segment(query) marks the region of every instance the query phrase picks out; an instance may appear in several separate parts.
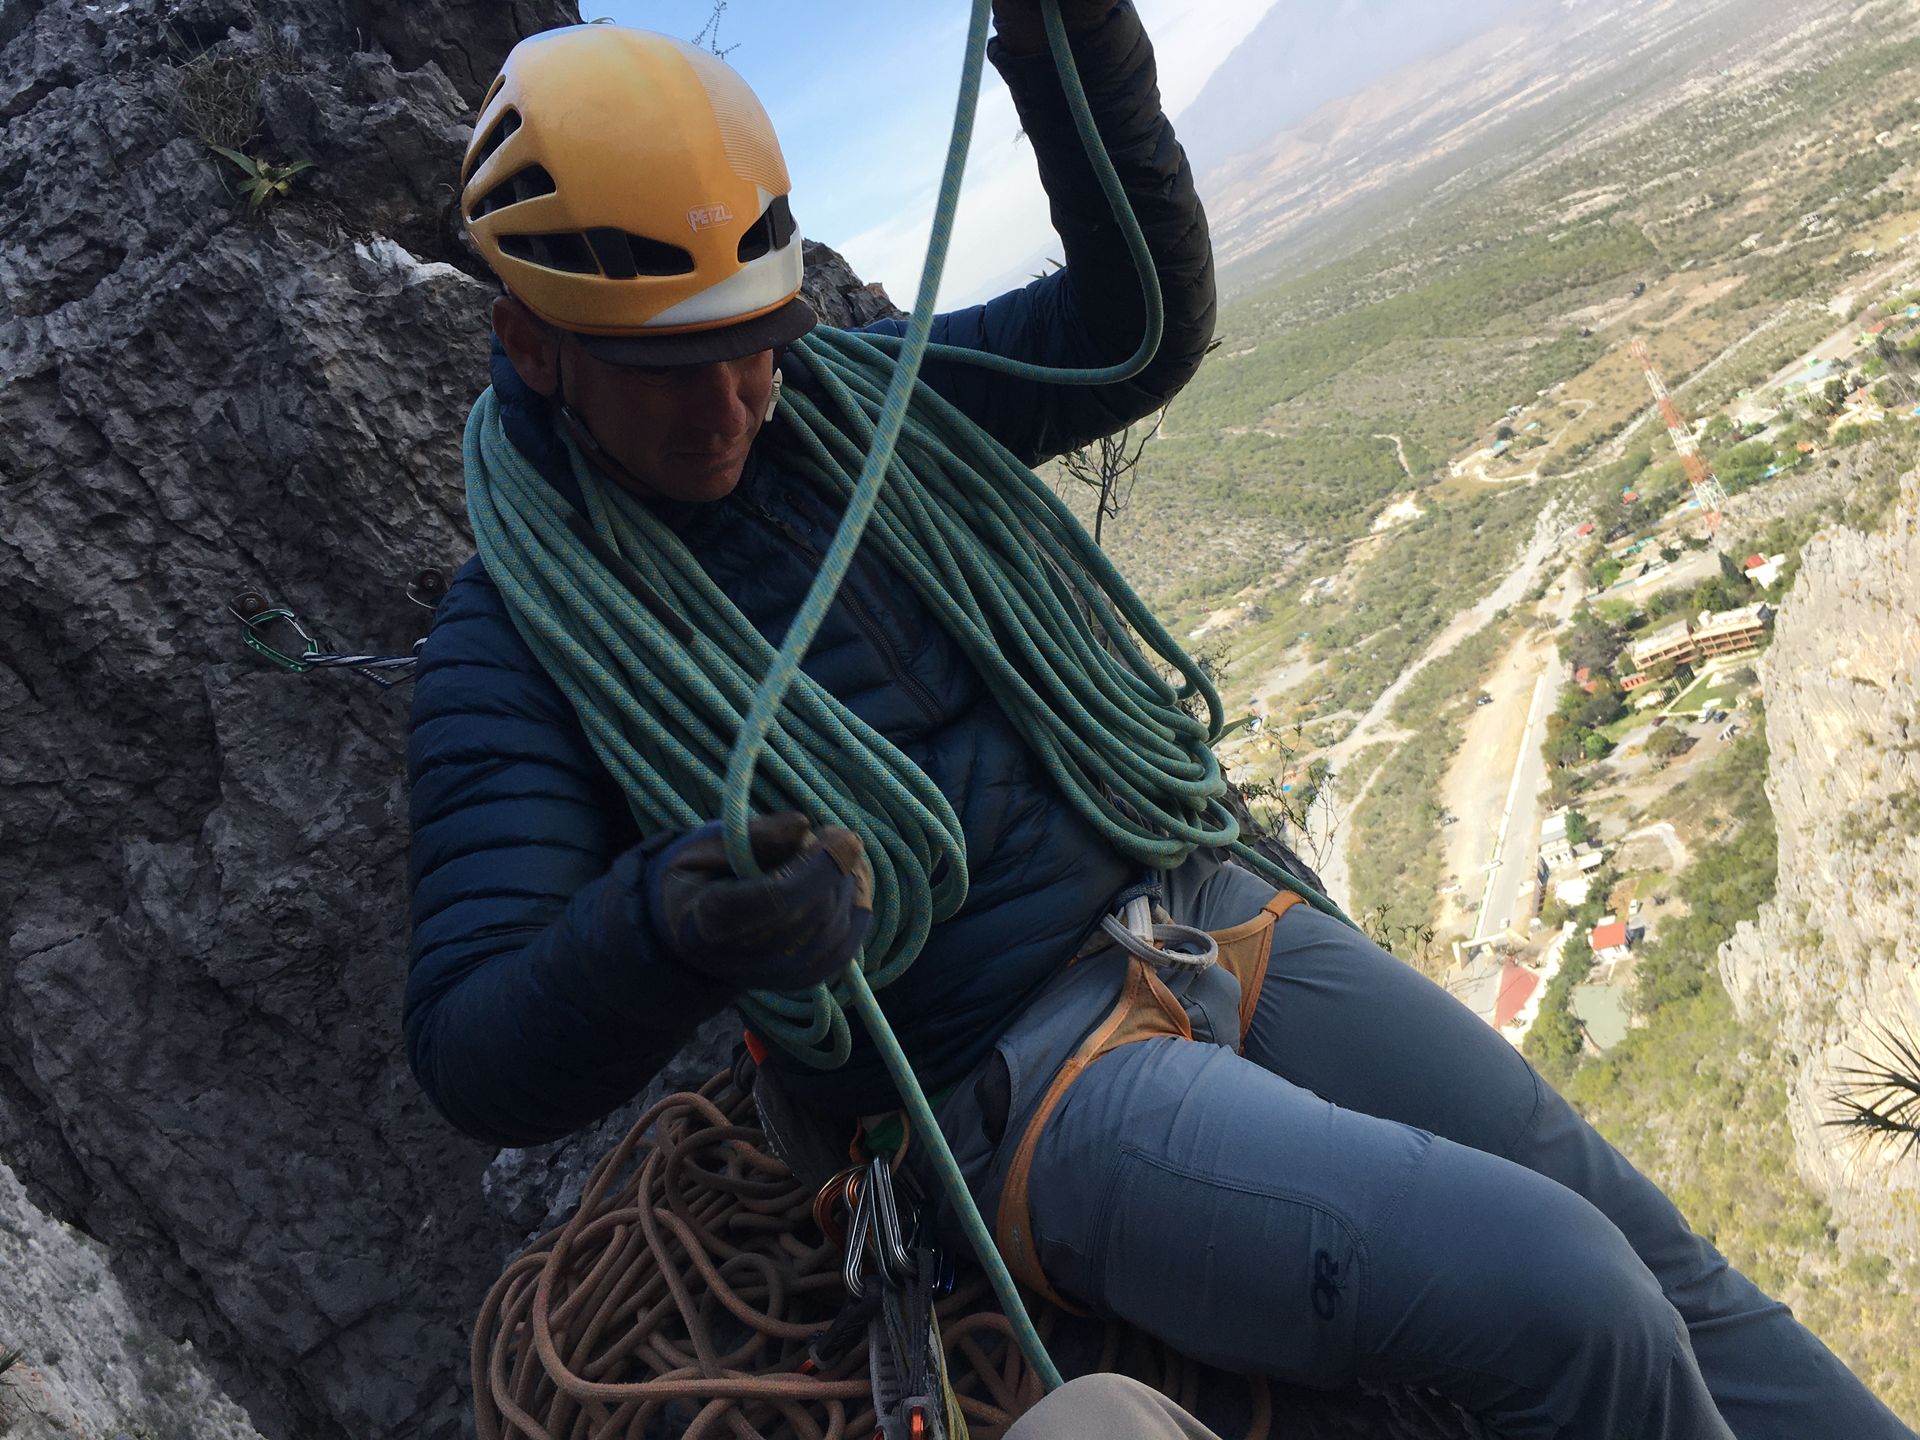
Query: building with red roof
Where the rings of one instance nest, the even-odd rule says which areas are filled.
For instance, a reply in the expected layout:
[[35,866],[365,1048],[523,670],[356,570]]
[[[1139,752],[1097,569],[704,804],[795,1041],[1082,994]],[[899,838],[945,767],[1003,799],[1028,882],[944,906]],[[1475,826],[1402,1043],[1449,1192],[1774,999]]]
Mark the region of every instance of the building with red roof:
[[1594,927],[1589,933],[1589,945],[1596,959],[1606,961],[1624,959],[1630,954],[1630,940],[1627,923],[1622,920],[1614,920]]
[[1504,966],[1494,1010],[1493,1023],[1496,1029],[1504,1028],[1516,1018],[1539,984],[1539,975],[1509,960]]

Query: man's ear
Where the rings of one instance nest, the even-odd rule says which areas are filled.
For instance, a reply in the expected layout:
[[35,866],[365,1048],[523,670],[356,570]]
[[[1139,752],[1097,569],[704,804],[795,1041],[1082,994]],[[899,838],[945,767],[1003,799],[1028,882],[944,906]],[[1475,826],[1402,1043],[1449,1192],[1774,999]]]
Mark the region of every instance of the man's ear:
[[558,387],[558,335],[514,296],[507,294],[494,299],[491,310],[492,326],[520,378],[534,391],[544,396],[552,396]]

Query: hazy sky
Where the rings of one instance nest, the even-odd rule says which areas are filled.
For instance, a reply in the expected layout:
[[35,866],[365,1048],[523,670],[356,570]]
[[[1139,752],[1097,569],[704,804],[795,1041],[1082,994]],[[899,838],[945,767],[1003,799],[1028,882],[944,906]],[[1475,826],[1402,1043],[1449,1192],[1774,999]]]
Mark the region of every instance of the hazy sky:
[[[834,4],[796,5],[790,0],[729,0],[719,37],[730,61],[753,86],[774,120],[794,182],[793,208],[804,233],[841,249],[864,279],[883,281],[897,303],[909,307],[916,290],[959,80],[968,11],[959,0],[838,0]],[[941,299],[944,305],[968,303],[1025,278],[1024,269],[1052,243],[1044,199],[1005,88],[989,66]],[[1176,115],[1275,0],[1135,0],[1157,48],[1165,106]],[[581,12],[690,38],[712,12],[711,0],[585,0]]]

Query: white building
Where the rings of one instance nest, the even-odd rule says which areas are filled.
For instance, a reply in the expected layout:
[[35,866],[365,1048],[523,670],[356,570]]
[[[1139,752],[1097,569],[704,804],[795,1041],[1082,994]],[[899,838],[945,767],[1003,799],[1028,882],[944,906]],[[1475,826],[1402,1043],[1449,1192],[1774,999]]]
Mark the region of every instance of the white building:
[[1544,822],[1540,842],[1540,859],[1549,871],[1559,870],[1571,864],[1573,856],[1573,847],[1568,835],[1568,809],[1562,808],[1551,813]]

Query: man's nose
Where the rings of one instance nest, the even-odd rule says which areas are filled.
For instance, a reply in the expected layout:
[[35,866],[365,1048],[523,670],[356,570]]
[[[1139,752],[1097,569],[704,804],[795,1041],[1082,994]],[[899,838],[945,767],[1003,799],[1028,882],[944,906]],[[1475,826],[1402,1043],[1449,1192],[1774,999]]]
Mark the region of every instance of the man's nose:
[[717,429],[731,429],[736,418],[736,410],[741,408],[738,379],[733,367],[723,362],[686,366],[679,376],[682,415],[686,420]]

